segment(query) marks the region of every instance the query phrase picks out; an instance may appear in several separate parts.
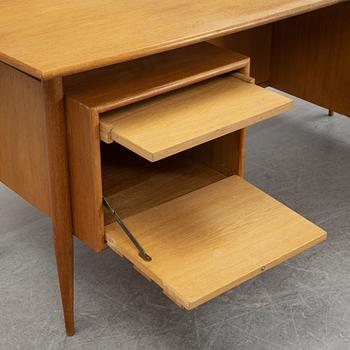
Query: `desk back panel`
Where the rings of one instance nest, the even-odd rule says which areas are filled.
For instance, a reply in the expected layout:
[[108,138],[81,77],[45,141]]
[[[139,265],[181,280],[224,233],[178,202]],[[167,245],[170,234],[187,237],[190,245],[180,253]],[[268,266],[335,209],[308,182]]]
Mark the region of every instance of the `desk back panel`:
[[272,24],[268,24],[222,37],[210,41],[214,44],[218,46],[242,53],[251,58],[251,64],[250,75],[255,78],[257,84],[267,83],[270,78],[271,51],[272,31]]
[[272,43],[271,73],[270,84],[277,88],[336,112],[350,116],[350,1],[344,3],[275,23],[273,28]]

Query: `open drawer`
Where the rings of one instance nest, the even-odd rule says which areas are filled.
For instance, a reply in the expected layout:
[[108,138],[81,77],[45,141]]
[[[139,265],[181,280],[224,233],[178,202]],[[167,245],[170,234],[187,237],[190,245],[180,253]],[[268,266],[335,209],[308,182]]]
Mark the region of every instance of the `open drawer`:
[[[276,265],[325,239],[326,235],[324,231],[245,181],[243,175],[245,127],[288,110],[292,100],[254,85],[249,77],[249,58],[204,43],[77,76],[66,79],[66,105],[74,234],[96,251],[101,251],[108,246],[131,261],[139,272],[159,285],[169,297],[182,307],[190,309],[203,303],[271,267]],[[110,204],[153,260],[145,262],[134,245],[103,205],[103,197]],[[146,69],[151,62],[153,71]]]

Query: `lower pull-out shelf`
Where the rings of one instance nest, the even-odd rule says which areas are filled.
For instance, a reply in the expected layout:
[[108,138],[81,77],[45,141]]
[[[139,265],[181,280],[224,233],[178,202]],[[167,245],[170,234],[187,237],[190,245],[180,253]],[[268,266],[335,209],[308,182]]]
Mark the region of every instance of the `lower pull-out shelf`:
[[175,303],[187,309],[191,309],[205,302],[295,255],[325,239],[327,235],[324,231],[301,216],[253,186],[240,177],[232,176],[125,219],[126,223],[153,260],[147,263],[139,257],[138,252],[126,237],[122,230],[114,223],[105,227],[106,240],[109,246],[119,254],[129,259],[144,276],[156,282]]

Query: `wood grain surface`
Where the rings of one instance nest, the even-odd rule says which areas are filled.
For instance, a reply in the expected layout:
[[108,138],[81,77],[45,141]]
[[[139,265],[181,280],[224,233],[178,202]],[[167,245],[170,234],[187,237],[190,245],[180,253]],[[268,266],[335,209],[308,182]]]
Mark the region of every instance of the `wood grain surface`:
[[146,262],[138,256],[138,252],[118,226],[113,224],[106,227],[106,236],[108,245],[119,254],[126,257],[146,276],[158,284],[171,299],[184,308],[191,309],[201,304],[297,254],[325,239],[327,234],[321,229],[239,177],[233,176],[128,218],[125,222],[152,258],[152,262]]
[[71,193],[71,200],[73,212],[73,220],[74,234],[85,243],[96,251],[102,251],[105,247],[105,242],[103,228],[102,191],[101,168],[100,146],[99,135],[99,116],[95,111],[87,108],[83,105],[73,99],[67,98],[66,103],[67,127],[67,135],[69,150],[69,154]]
[[208,0],[199,1],[179,0],[139,0],[135,1],[109,0],[102,1],[92,0],[1,0],[0,39],[0,59],[37,77],[44,79],[71,74],[117,63],[228,34],[275,21],[341,2],[341,0],[257,0],[253,1],[241,0],[222,0],[218,1]]
[[350,1],[332,7],[293,18],[274,24],[272,47],[271,76],[270,82],[272,86],[333,111],[350,116],[350,13]]
[[[103,192],[112,206],[119,214],[123,218],[129,217],[198,189],[209,185],[222,179],[226,176],[192,157],[191,152],[185,152],[175,156],[167,158],[156,163],[151,163],[128,150],[117,144],[111,145],[102,145],[102,158]],[[108,214],[105,217],[105,225],[114,221]],[[236,149],[232,149],[230,153],[235,153]]]
[[222,37],[212,40],[213,43],[223,48],[229,49],[244,54],[250,58],[250,75],[256,79],[256,83],[259,84],[268,82],[270,78],[271,50],[272,32],[273,24],[270,24],[261,26]]
[[177,153],[248,126],[286,111],[292,107],[292,100],[234,77],[226,75],[145,101],[106,113],[100,117],[101,131],[109,131],[104,135],[100,136],[102,140],[113,140],[151,161],[155,161]]
[[51,214],[49,179],[49,167],[47,153],[44,100],[41,82],[7,65],[0,62],[0,180],[27,201],[47,214]]
[[206,42],[150,56],[100,69],[67,77],[65,81],[65,91],[67,95],[99,113],[104,112],[167,92],[235,70],[239,70],[249,66],[250,61],[248,57],[228,49],[223,49]]
[[47,147],[47,158],[49,166],[51,213],[53,228],[53,234],[55,249],[58,275],[66,329],[66,334],[70,336],[74,335],[74,258],[73,235],[70,184],[68,165],[68,156],[66,126],[66,118],[64,110],[64,106],[63,83],[61,78],[56,78],[48,81],[42,82],[42,91],[44,99],[45,113],[46,139]]

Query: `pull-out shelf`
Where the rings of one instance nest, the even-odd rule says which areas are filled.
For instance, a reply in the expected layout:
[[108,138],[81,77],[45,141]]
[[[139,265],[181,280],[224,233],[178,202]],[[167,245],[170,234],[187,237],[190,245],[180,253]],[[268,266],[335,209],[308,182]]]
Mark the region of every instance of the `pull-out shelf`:
[[103,114],[100,119],[100,138],[108,143],[114,141],[151,161],[156,161],[182,151],[243,128],[286,111],[292,107],[292,100],[230,75],[224,75],[180,90]]
[[140,258],[137,251],[116,224],[107,225],[105,229],[108,245],[119,254],[129,259],[144,276],[156,282],[175,303],[187,309],[191,309],[203,303],[295,255],[325,239],[327,234],[321,229],[239,177],[232,176],[165,203],[129,217],[125,221],[141,242],[148,254],[152,256],[152,262],[146,262]]

